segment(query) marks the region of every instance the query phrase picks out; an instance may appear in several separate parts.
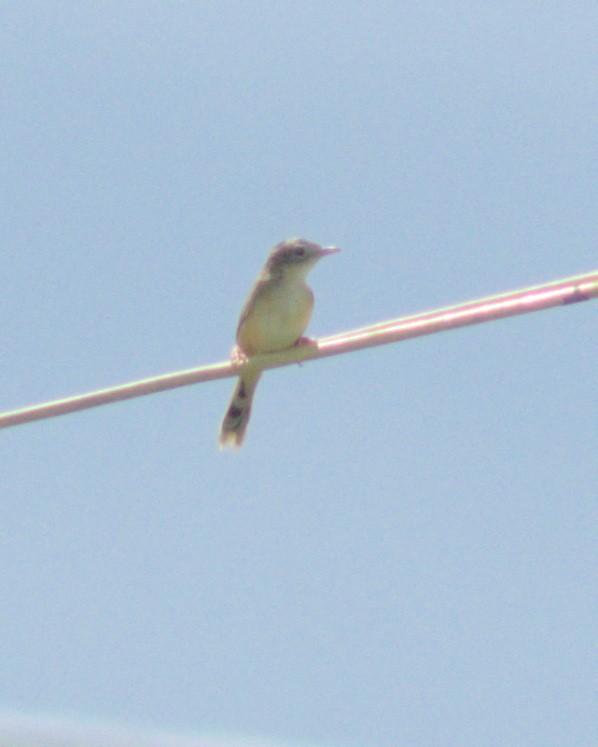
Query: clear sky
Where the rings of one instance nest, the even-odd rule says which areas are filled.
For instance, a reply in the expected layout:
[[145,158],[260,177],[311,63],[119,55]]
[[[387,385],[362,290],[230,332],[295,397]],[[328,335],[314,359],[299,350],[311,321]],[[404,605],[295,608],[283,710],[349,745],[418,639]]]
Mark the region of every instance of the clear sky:
[[[597,302],[589,302],[269,372],[261,380],[246,444],[240,453],[218,453],[215,436],[232,388],[232,380],[200,385],[3,431],[0,439],[0,744],[15,744],[15,717],[27,746],[26,723],[101,724],[135,733],[183,735],[173,744],[363,747],[598,744],[596,643],[598,636]],[[227,358],[242,303],[271,246],[296,234],[344,250],[318,264],[310,277],[317,301],[309,333],[315,336],[597,269],[598,11],[597,3],[217,2],[25,2],[0,7],[1,411]]]

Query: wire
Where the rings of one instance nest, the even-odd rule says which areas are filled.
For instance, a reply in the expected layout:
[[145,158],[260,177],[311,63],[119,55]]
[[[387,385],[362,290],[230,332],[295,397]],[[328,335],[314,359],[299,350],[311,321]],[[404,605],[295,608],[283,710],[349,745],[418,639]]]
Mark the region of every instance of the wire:
[[294,363],[325,357],[471,325],[591,299],[598,296],[598,270],[589,273],[459,304],[371,325],[316,340],[313,344],[294,347],[280,352],[252,357],[241,363],[227,361],[162,375],[20,409],[0,414],[0,428],[6,428],[34,421],[193,384],[235,376],[244,368],[249,366],[264,369],[280,367]]

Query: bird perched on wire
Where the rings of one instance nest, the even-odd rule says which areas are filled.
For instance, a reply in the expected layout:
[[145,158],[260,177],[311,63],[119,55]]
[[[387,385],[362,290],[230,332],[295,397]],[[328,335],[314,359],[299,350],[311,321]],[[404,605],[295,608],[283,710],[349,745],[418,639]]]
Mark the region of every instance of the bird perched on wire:
[[[314,301],[313,293],[305,281],[307,274],[320,258],[341,251],[336,247],[326,247],[298,238],[293,238],[280,243],[271,252],[242,309],[236,333],[236,345],[233,351],[233,360],[241,360],[250,356],[283,350],[306,341],[302,336],[311,317]],[[260,370],[248,370],[241,373],[221,426],[219,441],[220,447],[239,448],[243,442],[251,411],[252,399],[261,374]]]

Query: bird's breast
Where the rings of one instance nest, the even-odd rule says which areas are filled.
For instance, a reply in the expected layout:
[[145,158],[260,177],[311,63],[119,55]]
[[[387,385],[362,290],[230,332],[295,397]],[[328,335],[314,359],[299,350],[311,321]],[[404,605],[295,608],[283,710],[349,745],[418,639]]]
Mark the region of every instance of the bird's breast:
[[249,300],[245,318],[241,322],[237,335],[237,341],[243,351],[248,355],[277,351],[290,347],[301,337],[309,322],[313,308],[313,293],[303,280],[295,282],[267,282],[262,288],[256,289],[254,297]]

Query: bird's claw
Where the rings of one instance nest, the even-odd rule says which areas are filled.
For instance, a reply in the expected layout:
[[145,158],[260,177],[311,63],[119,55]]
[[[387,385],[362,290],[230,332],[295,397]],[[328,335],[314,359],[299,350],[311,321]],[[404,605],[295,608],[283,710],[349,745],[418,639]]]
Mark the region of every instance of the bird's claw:
[[318,343],[316,339],[308,337],[301,337],[296,341],[294,346],[298,347],[307,346],[314,347],[318,348]]
[[[318,344],[316,339],[308,337],[301,337],[295,342],[294,347],[302,347],[307,346],[312,347],[318,349]],[[299,361],[298,364],[300,366],[302,365],[302,361]]]
[[240,366],[244,364],[248,360],[247,356],[238,345],[235,345],[231,352],[231,362],[236,366]]

